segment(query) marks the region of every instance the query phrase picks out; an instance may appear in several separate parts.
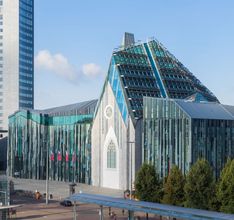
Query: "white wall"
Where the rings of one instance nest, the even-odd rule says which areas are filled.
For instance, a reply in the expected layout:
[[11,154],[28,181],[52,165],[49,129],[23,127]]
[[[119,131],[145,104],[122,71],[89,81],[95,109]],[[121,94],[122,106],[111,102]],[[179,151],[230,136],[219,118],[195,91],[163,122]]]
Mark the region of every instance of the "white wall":
[[[127,128],[123,120],[111,88],[108,82],[107,82],[104,93],[101,100],[96,116],[93,123],[92,132],[92,184],[98,186],[106,186],[104,187],[123,189],[123,190],[127,189],[128,183],[128,163],[127,156],[128,158],[127,147]],[[107,147],[110,140],[114,141],[117,147],[117,166],[115,170],[107,168],[106,153]],[[107,118],[105,115],[105,111],[107,106],[111,106],[113,112],[111,117]]]
[[3,116],[0,120],[3,120],[3,126],[0,125],[4,129],[8,130],[8,116],[18,110],[19,106],[19,0],[3,0],[3,110],[0,110],[3,112]]

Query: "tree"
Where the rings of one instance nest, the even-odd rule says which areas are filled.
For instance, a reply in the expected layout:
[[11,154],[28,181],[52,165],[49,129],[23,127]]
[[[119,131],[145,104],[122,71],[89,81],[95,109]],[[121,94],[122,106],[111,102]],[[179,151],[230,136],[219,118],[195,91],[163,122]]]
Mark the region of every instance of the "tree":
[[219,182],[217,188],[217,196],[218,200],[220,203],[220,211],[230,213],[234,213],[234,160],[228,159],[228,160],[225,166],[222,171]]
[[185,186],[185,198],[186,200],[185,205],[188,207],[203,209],[209,209],[213,200],[213,198],[215,195],[215,184],[213,176],[212,170],[208,162],[204,159],[199,159],[191,168],[187,176]]
[[154,166],[149,164],[144,163],[139,170],[136,175],[135,186],[137,199],[138,197],[140,200],[152,202],[160,202],[162,195],[162,185],[156,172],[156,170]]
[[220,203],[217,197],[217,184],[215,184],[215,187],[213,191],[214,193],[214,195],[211,199],[210,204],[210,208],[209,206],[210,210],[215,211],[219,211],[220,209]]
[[183,175],[181,171],[178,167],[179,166],[173,166],[171,169],[166,181],[164,184],[164,194],[162,202],[168,204],[182,206],[184,202],[184,188],[185,180]]

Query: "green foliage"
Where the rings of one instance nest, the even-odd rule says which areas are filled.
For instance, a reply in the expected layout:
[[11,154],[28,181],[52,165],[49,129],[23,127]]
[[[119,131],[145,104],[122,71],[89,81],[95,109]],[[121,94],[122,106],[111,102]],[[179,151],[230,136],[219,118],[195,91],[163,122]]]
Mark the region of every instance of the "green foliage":
[[184,202],[184,188],[185,180],[183,175],[181,171],[177,166],[173,166],[172,169],[171,169],[166,181],[164,184],[164,194],[162,202],[168,204],[182,206]]
[[204,159],[199,159],[191,168],[188,174],[186,179],[185,190],[185,198],[186,200],[185,205],[188,207],[203,209],[208,209],[212,206],[211,204],[215,195],[215,184],[213,176],[212,170],[208,162]]
[[220,209],[220,203],[217,197],[217,184],[215,184],[215,187],[213,191],[214,195],[214,196],[211,197],[209,208],[211,211],[219,211]]
[[160,202],[162,195],[162,185],[156,172],[156,170],[154,166],[149,164],[145,164],[147,163],[143,164],[137,173],[135,183],[136,194],[137,198],[143,201],[156,202]]
[[230,213],[234,213],[234,159],[232,160],[228,159],[228,160],[225,166],[222,171],[218,185],[217,190],[217,196],[218,200],[220,203],[220,211]]

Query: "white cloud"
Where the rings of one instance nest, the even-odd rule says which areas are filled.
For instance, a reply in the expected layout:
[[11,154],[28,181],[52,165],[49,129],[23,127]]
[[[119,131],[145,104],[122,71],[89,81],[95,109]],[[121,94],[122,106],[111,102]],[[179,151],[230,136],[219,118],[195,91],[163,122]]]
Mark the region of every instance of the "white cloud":
[[40,50],[35,58],[35,62],[36,68],[48,70],[65,78],[72,81],[73,80],[77,77],[77,74],[75,70],[71,64],[69,63],[67,58],[61,54],[59,53],[53,55],[47,50]]
[[82,67],[82,73],[86,76],[91,77],[95,77],[101,75],[102,73],[101,67],[94,63],[87,63],[89,64],[84,64]]
[[73,65],[69,63],[68,59],[62,54],[60,53],[55,54],[51,54],[50,51],[46,50],[42,50],[40,51],[39,51],[35,58],[35,64],[37,69],[41,70],[41,69],[49,71],[62,77],[67,79],[68,80],[73,82],[77,82],[79,77],[79,79],[86,78],[94,78],[100,75],[101,75],[102,71],[101,72],[101,67],[94,63],[90,63],[82,65],[82,70],[80,71],[73,67]]

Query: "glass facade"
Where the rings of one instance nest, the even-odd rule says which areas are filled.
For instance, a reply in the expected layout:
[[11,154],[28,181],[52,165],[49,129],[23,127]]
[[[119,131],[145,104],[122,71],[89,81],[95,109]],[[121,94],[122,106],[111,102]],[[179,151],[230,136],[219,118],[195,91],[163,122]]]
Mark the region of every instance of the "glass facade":
[[20,0],[19,3],[19,108],[27,108],[32,109],[34,106],[34,68],[34,39],[34,0]]
[[[186,103],[186,101],[179,101],[167,99],[159,99],[144,97],[144,114],[143,119],[144,123],[143,142],[143,161],[153,163],[161,177],[167,176],[171,166],[175,164],[181,169],[183,173],[187,173],[193,163],[199,158],[204,158],[208,160],[213,168],[215,177],[218,177],[227,160],[228,157],[234,158],[234,119],[223,106],[217,103],[204,103],[198,104],[190,102],[187,104],[183,105],[182,102]],[[217,113],[215,115],[211,115],[212,111]],[[194,114],[198,109],[199,115]],[[208,104],[210,107],[208,111],[206,111]],[[206,105],[204,109],[202,105]]]
[[172,98],[177,98],[182,99],[187,97],[193,94],[198,92],[202,94],[209,101],[218,101],[216,97],[192,74],[186,67],[167,50],[162,44],[155,40],[153,40],[144,45],[150,50],[157,67],[159,76],[158,76],[166,89],[167,93],[167,97]]
[[[6,176],[1,176],[0,174],[0,206],[8,205],[10,201],[9,200],[9,194],[10,194],[9,190],[9,186]],[[5,210],[0,210],[0,219],[2,220],[6,220],[8,219],[7,215],[7,211]]]
[[125,91],[126,97],[127,95],[126,101],[131,110],[131,113],[134,118],[137,119],[142,116],[143,104],[143,96],[161,97],[159,89],[154,77],[152,69],[149,62],[146,54],[142,45],[133,46],[120,51],[114,53],[112,59],[114,59],[116,67],[118,71],[118,75],[120,78],[120,85]]
[[116,68],[116,64],[114,59],[112,59],[108,76],[108,79],[112,88],[114,94],[116,98],[118,106],[122,115],[124,121],[127,123],[128,114],[127,110],[127,106],[125,101],[123,92],[120,79],[119,76],[118,69]]
[[8,201],[9,194],[8,189],[8,181],[5,179],[1,177],[0,178],[0,204],[5,205],[7,205]]
[[76,108],[69,107],[64,109],[64,107],[42,111],[36,111],[22,110],[17,112],[9,118],[8,168],[9,175],[14,176],[15,172],[19,173],[21,178],[45,179],[46,175],[46,156],[48,152],[49,164],[49,178],[52,180],[80,182],[90,184],[91,180],[91,129],[94,109],[97,101],[93,100],[82,105],[75,106]]
[[180,62],[160,43],[156,40],[151,40],[146,43],[128,44],[113,52],[107,78],[110,83],[124,120],[126,123],[129,114],[135,122],[142,117],[143,109],[143,97],[172,98],[184,99],[199,93],[206,101],[218,102],[218,99]]

